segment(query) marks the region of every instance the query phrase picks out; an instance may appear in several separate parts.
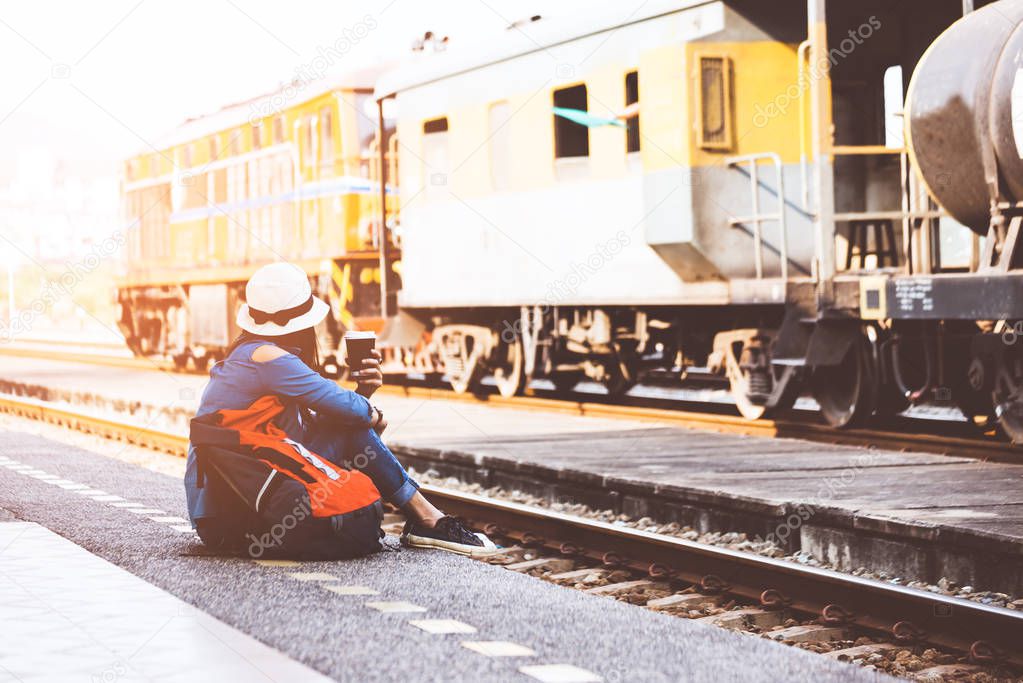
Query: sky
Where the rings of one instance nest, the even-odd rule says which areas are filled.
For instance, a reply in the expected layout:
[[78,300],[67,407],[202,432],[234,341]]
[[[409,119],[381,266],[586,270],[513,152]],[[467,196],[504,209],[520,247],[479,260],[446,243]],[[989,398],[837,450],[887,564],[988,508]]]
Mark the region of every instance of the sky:
[[328,45],[360,22],[376,25],[344,59],[355,65],[406,54],[413,39],[427,30],[450,36],[453,44],[489,31],[501,32],[507,23],[528,15],[544,3],[501,0],[466,0],[458,1],[376,0],[357,2],[310,0],[104,0],[100,2],[44,1],[0,4],[0,62],[5,65],[0,85],[0,185],[10,180],[31,153],[49,149],[58,160],[77,168],[100,170],[137,150],[186,119],[269,90],[294,74],[295,69],[309,62],[319,46]]

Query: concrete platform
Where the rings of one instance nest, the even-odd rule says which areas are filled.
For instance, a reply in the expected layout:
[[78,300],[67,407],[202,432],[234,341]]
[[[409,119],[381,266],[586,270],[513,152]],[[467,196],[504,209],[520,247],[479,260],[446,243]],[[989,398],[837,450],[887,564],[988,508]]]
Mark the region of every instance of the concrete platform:
[[[404,460],[420,469],[430,468],[474,482],[517,488],[553,500],[574,500],[596,507],[686,524],[703,531],[737,531],[774,539],[790,552],[804,550],[845,570],[859,567],[934,582],[943,577],[980,589],[1023,595],[1023,464],[987,463],[965,458],[830,445],[783,438],[746,437],[686,429],[652,422],[581,417],[494,407],[463,401],[414,399],[380,394],[376,400],[387,412],[390,425],[386,438]],[[179,429],[194,407],[206,379],[202,377],[0,356],[0,380],[48,386],[56,397],[75,393],[133,408],[142,420]]]
[[[558,586],[500,568],[442,552],[401,550],[391,541],[391,551],[354,561],[267,566],[248,559],[205,557],[192,532],[175,517],[185,517],[181,480],[28,434],[7,431],[0,434],[0,520],[37,523],[93,554],[276,651],[284,657],[337,680],[384,681],[635,681],[656,682],[714,680],[786,681],[790,680],[869,681],[882,679],[871,672],[766,640],[744,636]],[[0,637],[3,656],[36,661],[58,647],[45,639],[25,644],[23,651],[9,652]],[[72,566],[67,571],[47,573],[49,587],[58,592],[72,590],[79,580]],[[196,654],[199,643],[163,648],[185,668]],[[263,666],[261,675],[248,680],[295,680]],[[11,606],[0,601],[0,628],[11,628]],[[155,621],[143,630],[156,644],[167,645]],[[89,681],[106,671],[88,664],[83,678],[59,678]],[[48,557],[20,554],[16,561],[47,563]],[[0,574],[12,559],[0,542]],[[417,610],[407,611],[376,603],[411,603]],[[110,611],[123,609],[116,594],[107,598]],[[6,672],[0,667],[0,680],[19,680]],[[494,656],[502,649],[513,656]]]

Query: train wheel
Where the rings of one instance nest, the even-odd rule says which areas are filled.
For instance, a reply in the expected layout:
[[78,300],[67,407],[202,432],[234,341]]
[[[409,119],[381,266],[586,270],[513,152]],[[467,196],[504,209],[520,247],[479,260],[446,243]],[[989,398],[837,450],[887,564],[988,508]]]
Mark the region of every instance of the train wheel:
[[725,362],[725,373],[729,382],[730,392],[741,415],[748,420],[757,420],[765,417],[766,407],[753,401],[753,394],[762,392],[763,388],[758,386],[762,379],[758,371],[749,360],[751,354],[755,353],[754,349],[763,350],[760,345],[751,343],[735,342],[726,345]]
[[867,344],[864,340],[857,340],[850,347],[841,363],[835,366],[820,366],[813,369],[810,378],[811,393],[819,405],[823,416],[830,425],[838,428],[851,427],[863,423],[873,414],[877,403],[877,375]]
[[582,371],[574,370],[565,370],[559,371],[555,370],[549,377],[550,381],[554,384],[555,390],[561,393],[570,393],[583,379],[585,375]]
[[482,367],[479,361],[480,355],[475,349],[463,347],[460,357],[447,359],[444,364],[453,390],[459,394],[463,394],[477,386],[482,374]]
[[1007,352],[996,364],[992,395],[992,400],[994,407],[994,413],[997,417],[1000,427],[1014,444],[1023,444],[1023,361],[1018,354]]
[[503,341],[498,345],[488,363],[492,369],[495,382],[501,397],[511,397],[517,395],[524,389],[526,382],[523,366],[523,354],[522,343],[518,337],[513,342],[507,343]]

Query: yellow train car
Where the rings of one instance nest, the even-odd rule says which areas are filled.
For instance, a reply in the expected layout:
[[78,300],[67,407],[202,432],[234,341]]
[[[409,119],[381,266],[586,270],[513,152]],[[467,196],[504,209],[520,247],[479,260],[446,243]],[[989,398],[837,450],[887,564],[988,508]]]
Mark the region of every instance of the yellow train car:
[[[127,270],[118,284],[121,330],[136,354],[172,358],[179,364],[204,365],[218,357],[238,332],[233,319],[248,276],[262,264],[283,259],[305,268],[315,292],[331,302],[333,312],[321,330],[321,347],[328,360],[345,329],[380,327],[380,158],[376,109],[372,104],[373,72],[363,72],[324,82],[295,82],[277,91],[186,122],[158,144],[125,162],[122,191],[124,222],[129,225]],[[385,149],[385,176],[396,172],[386,167],[396,158]],[[397,143],[385,121],[385,145]]]

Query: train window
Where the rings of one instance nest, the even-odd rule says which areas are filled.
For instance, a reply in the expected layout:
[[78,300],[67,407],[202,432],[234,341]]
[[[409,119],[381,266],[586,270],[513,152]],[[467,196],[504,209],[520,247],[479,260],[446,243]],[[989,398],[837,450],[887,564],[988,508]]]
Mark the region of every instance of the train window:
[[425,179],[424,194],[427,199],[446,197],[445,189],[448,182],[448,122],[446,117],[424,121],[423,128],[423,156]]
[[333,137],[333,118],[331,108],[328,106],[321,109],[320,118],[321,146],[322,150],[321,155],[321,160],[324,165],[328,165],[333,163],[334,156]]
[[304,157],[306,161],[306,165],[311,166],[315,165],[316,161],[314,151],[314,145],[315,139],[314,132],[316,119],[311,115],[304,120]]
[[500,101],[490,105],[488,114],[489,132],[488,144],[489,152],[490,172],[493,190],[500,191],[507,189],[509,185],[510,159],[510,147],[511,143],[509,121],[511,117],[511,110],[508,101]]
[[273,121],[273,144],[282,144],[285,140],[285,135],[284,116],[276,116]]
[[719,55],[700,55],[698,59],[697,116],[697,127],[699,144],[703,149],[728,150],[732,148],[732,124],[734,117],[732,97],[731,68],[731,58]]
[[[640,151],[640,124],[638,111],[626,118],[626,148],[627,153],[631,153]],[[626,74],[625,81],[625,103],[627,110],[630,106],[638,105],[639,99],[639,90],[638,71],[632,71]]]
[[261,122],[256,122],[251,126],[252,146],[252,150],[259,150],[262,146],[262,138],[263,132]]
[[181,166],[184,168],[189,168],[193,166],[193,147],[191,143],[189,143],[182,146]]
[[903,107],[904,103],[903,80],[903,70],[901,65],[892,65],[885,71],[883,81],[885,141],[885,147],[901,150],[904,146],[903,133]]
[[429,134],[447,132],[448,130],[448,121],[446,117],[443,117],[426,121],[423,123],[423,130],[424,134]]
[[229,144],[229,152],[230,156],[237,156],[241,154],[241,144],[242,130],[238,130],[231,133]]
[[[582,157],[589,157],[589,131],[588,127],[555,113],[554,122],[555,158]],[[588,110],[586,86],[581,84],[554,91],[553,95],[554,107],[584,112]]]
[[213,134],[213,136],[209,138],[209,150],[208,150],[210,162],[216,161],[219,157],[220,153],[217,140],[217,136]]

